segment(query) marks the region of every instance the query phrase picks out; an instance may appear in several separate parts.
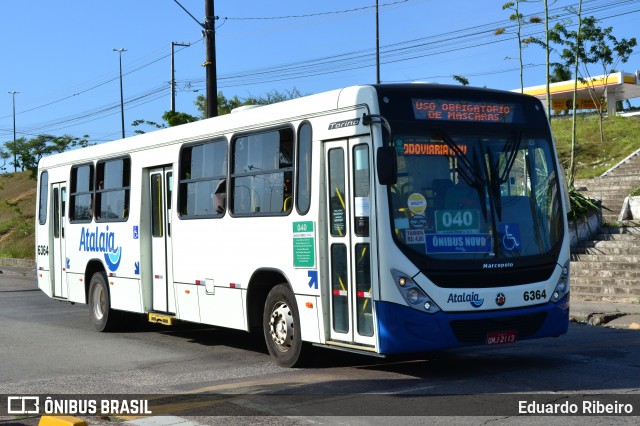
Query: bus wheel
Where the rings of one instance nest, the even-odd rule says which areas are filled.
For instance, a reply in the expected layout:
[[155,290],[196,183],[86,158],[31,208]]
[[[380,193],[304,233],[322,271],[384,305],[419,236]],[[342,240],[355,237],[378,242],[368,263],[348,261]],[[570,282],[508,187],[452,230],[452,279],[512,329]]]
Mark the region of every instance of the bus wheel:
[[110,307],[110,297],[108,288],[106,278],[103,272],[96,272],[91,278],[89,290],[89,301],[91,321],[94,327],[98,331],[109,331],[115,327],[116,319],[116,315]]
[[281,284],[274,287],[269,293],[266,300],[263,315],[263,326],[266,343],[270,354],[273,356],[279,365],[285,367],[293,367],[299,364],[301,360],[302,344],[300,328],[300,321],[294,295],[286,286]]

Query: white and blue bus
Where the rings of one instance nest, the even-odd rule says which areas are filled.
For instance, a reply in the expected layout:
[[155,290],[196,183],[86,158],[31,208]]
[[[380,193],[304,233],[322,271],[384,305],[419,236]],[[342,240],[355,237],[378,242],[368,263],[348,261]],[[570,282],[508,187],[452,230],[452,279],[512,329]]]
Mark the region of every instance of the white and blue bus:
[[511,92],[426,84],[353,86],[271,105],[243,109],[232,114],[46,157],[39,163],[36,250],[38,287],[53,299],[89,304],[91,321],[99,332],[126,326],[133,314],[146,314],[150,321],[171,324],[173,319],[249,331],[261,330],[271,356],[282,366],[298,366],[308,345],[379,355],[415,353],[471,345],[492,345],[564,334],[567,330],[569,309],[569,244],[566,218],[568,198],[544,106],[535,98]]

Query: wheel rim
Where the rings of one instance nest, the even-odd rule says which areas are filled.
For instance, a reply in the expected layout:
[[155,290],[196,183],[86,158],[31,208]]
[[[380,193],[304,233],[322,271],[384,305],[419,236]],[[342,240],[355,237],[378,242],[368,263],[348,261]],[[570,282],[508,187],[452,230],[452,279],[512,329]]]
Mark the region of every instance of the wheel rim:
[[269,324],[270,334],[273,342],[277,349],[282,352],[286,352],[290,350],[293,344],[294,328],[294,322],[291,310],[285,302],[278,302],[274,307],[270,316]]
[[102,286],[96,285],[93,292],[93,307],[94,317],[99,321],[103,319],[104,313],[106,310],[106,300],[105,293]]

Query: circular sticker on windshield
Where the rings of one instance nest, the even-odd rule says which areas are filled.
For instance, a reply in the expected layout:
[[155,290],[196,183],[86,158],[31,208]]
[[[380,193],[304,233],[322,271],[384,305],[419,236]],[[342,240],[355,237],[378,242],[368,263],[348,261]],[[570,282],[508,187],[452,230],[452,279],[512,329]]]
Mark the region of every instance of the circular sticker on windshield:
[[408,207],[411,212],[415,214],[422,214],[425,212],[427,205],[427,200],[422,194],[418,193],[412,193],[408,198]]

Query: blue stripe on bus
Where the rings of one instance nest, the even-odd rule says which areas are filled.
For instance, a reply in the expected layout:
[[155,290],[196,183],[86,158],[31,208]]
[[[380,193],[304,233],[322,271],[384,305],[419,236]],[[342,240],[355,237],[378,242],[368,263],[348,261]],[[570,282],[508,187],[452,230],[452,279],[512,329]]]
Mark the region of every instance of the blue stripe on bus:
[[[482,312],[456,313],[449,313],[439,312],[435,314],[427,314],[402,305],[388,302],[376,302],[380,353],[385,354],[415,353],[474,345],[459,340],[455,335],[451,326],[451,321],[479,321],[540,314],[546,314],[540,328],[532,334],[523,338],[519,335],[518,340],[524,340],[536,338],[558,336],[567,332],[569,319],[569,294],[556,303],[551,302],[538,306],[513,310]],[[510,328],[507,321],[504,328]]]

